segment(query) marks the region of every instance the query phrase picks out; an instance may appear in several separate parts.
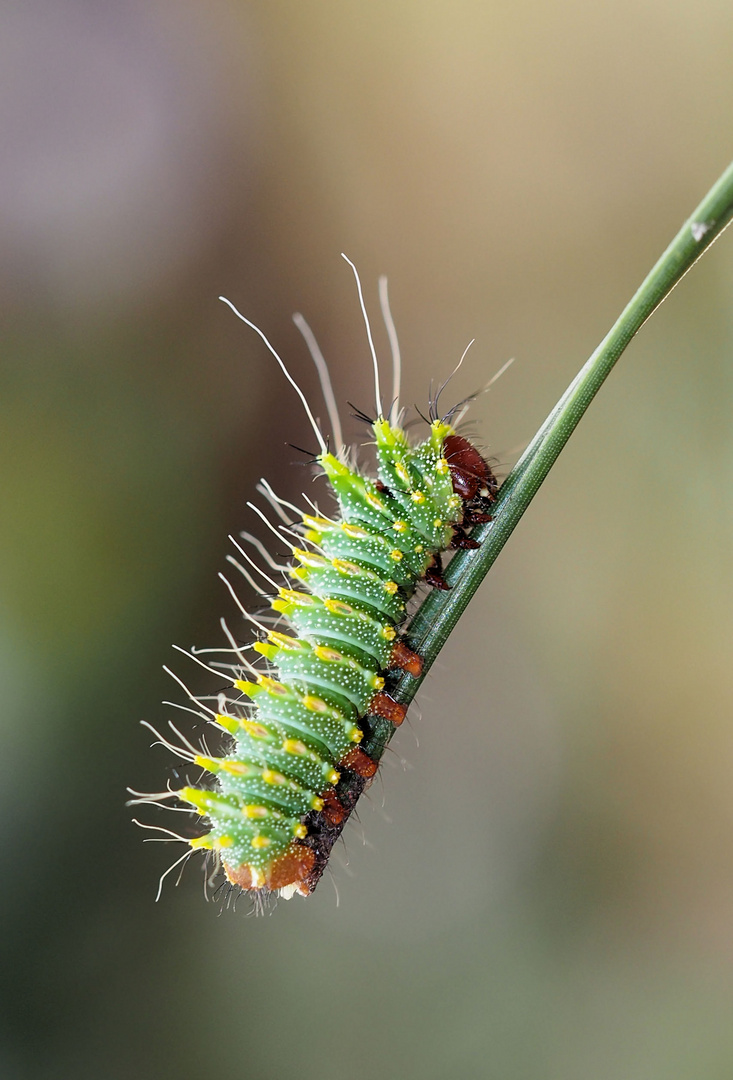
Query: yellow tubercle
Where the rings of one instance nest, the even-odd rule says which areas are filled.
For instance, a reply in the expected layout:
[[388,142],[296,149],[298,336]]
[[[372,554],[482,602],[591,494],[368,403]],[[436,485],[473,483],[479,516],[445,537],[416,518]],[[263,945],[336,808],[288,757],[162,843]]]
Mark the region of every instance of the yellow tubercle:
[[411,497],[412,501],[419,505],[425,502],[425,494],[419,489],[412,492]]
[[232,846],[234,842],[232,837],[227,835],[223,835],[214,841],[213,846],[218,849],[224,849],[228,848]]
[[304,839],[308,834],[307,828],[304,824],[300,823],[293,829],[294,836],[300,839]]
[[353,727],[350,733],[349,737],[351,741],[358,744],[363,740],[364,734],[360,728]]
[[314,529],[319,531],[324,530],[328,530],[333,527],[333,523],[325,518],[303,513],[302,519],[303,523],[309,528]]
[[250,682],[246,680],[233,680],[233,687],[251,697],[260,691],[261,686],[255,683]]
[[384,589],[388,594],[393,595],[398,591],[398,585],[393,581],[389,581],[384,584]]
[[243,717],[240,722],[241,728],[249,735],[254,738],[271,738],[272,734],[265,726],[249,718]]
[[334,455],[329,453],[319,455],[319,461],[327,476],[332,477],[351,477],[354,475],[347,465],[342,462]]
[[256,641],[253,645],[253,650],[264,656],[269,660],[273,661],[277,654],[279,647],[270,643]]
[[248,776],[251,771],[251,767],[243,762],[232,760],[226,760],[221,763],[222,770],[233,776]]
[[213,773],[219,772],[222,766],[222,762],[202,755],[197,755],[194,759],[194,764]]
[[294,604],[298,606],[309,606],[316,603],[315,599],[309,594],[294,590],[281,588],[279,591],[280,598],[285,602]]
[[263,849],[269,847],[271,842],[269,838],[258,834],[252,838],[251,842],[251,846],[256,849]]
[[314,796],[311,802],[311,808],[316,811],[322,811],[324,804],[324,800],[318,796]]
[[202,816],[207,815],[211,799],[211,793],[192,787],[184,787],[176,792],[179,799],[195,807]]
[[394,628],[389,625],[385,625],[382,629],[381,633],[384,638],[388,641],[392,641],[396,636],[396,632]]
[[442,447],[443,443],[447,437],[455,433],[453,428],[442,419],[437,419],[431,423],[431,437],[437,445]]
[[372,687],[378,691],[382,690],[385,684],[385,679],[380,676],[376,675],[372,677],[371,682]]
[[[302,642],[291,636],[275,631],[268,631],[268,637],[269,641],[283,649],[296,651],[302,647]],[[255,644],[255,649],[257,648],[257,644]]]
[[262,780],[266,783],[274,785],[282,785],[287,783],[286,777],[276,771],[268,769],[262,769]]
[[340,773],[334,769],[329,772],[326,778],[330,785],[335,785],[339,782],[340,778]]
[[356,564],[347,560],[337,558],[332,559],[332,565],[338,572],[353,576],[368,576],[368,572]]
[[218,725],[231,734],[235,734],[240,729],[240,722],[237,718],[222,714],[217,714],[215,720]]
[[344,661],[344,656],[335,650],[325,646],[314,646],[313,653],[320,659],[329,662],[335,662]]
[[266,807],[258,805],[246,805],[242,807],[242,814],[249,819],[260,819],[268,817],[270,812]]
[[212,839],[210,833],[203,836],[194,838],[193,838],[188,841],[190,847],[195,850],[201,849],[206,850],[212,850],[215,843]]
[[373,424],[373,428],[378,445],[392,448],[394,447],[407,448],[409,444],[405,433],[403,429],[396,425],[391,424],[390,421],[379,415]]
[[343,601],[331,598],[327,598],[323,600],[324,606],[331,613],[339,615],[350,615],[354,613],[354,608]]
[[293,551],[293,556],[299,560],[303,565],[313,568],[320,568],[328,564],[328,560],[321,556],[312,552],[296,548]]
[[392,559],[396,562],[402,561],[403,556],[402,552],[397,549],[393,549],[390,554]]
[[365,494],[365,500],[370,507],[380,512],[384,512],[385,508],[384,503],[377,497],[370,492],[366,491]]
[[324,700],[314,695],[307,695],[302,700],[302,704],[310,711],[321,713],[325,713],[329,712],[329,706]]
[[393,530],[399,533],[404,533],[408,528],[408,523],[402,520],[396,520],[392,527]]
[[365,530],[358,526],[344,522],[341,524],[341,528],[344,533],[351,538],[358,539],[367,539],[370,534]]
[[293,755],[302,756],[308,753],[308,749],[302,741],[294,739],[288,739],[283,742],[282,749],[286,752]]
[[284,697],[290,697],[291,693],[288,687],[274,679],[265,675],[258,675],[258,685],[273,695]]

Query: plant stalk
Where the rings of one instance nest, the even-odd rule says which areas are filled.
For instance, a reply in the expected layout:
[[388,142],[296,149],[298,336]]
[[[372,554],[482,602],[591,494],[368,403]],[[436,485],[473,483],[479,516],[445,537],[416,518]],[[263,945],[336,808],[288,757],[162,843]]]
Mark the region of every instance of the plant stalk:
[[[673,239],[597,348],[561,397],[501,487],[493,511],[493,521],[475,528],[471,535],[482,544],[478,550],[457,552],[444,574],[452,589],[447,592],[433,591],[416,612],[407,630],[407,642],[423,657],[424,667],[421,678],[402,676],[390,693],[405,705],[413,699],[427,673],[467,605],[509,538],[579,421],[630,341],[683,277],[733,219],[733,163],[716,182]],[[377,725],[364,749],[378,757],[395,731],[391,725]]]
[[[404,674],[389,685],[389,693],[401,703],[409,705],[446,640],[538,490],[579,421],[631,339],[708,247],[719,237],[733,217],[733,168],[731,164],[697,207],[639,287],[627,306],[557,403],[498,492],[491,521],[473,529],[471,535],[482,544],[477,550],[460,550],[454,555],[444,575],[451,588],[447,591],[432,591],[415,613],[407,629],[406,642],[423,658],[423,673],[417,678]],[[318,842],[327,856],[366,785],[363,778],[348,772],[337,787],[348,816],[337,826],[324,828]],[[379,760],[397,728],[385,719],[369,715],[362,722],[365,729],[364,750],[375,760]],[[320,872],[310,885],[315,888]]]

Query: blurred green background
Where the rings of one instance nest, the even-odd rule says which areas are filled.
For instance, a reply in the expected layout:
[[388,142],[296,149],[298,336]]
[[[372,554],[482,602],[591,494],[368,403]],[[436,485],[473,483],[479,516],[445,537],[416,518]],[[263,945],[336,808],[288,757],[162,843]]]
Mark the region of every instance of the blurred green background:
[[362,2],[9,0],[0,32],[0,305],[3,329],[0,411],[0,653],[3,751],[2,1078],[241,1078],[245,1080],[481,1077],[602,1080],[733,1076],[733,556],[733,237],[727,235],[681,285],[625,354],[439,659],[332,866],[314,897],[283,902],[265,919],[205,902],[196,864],[154,904],[157,881],[176,849],[143,844],[124,806],[126,784],[157,791],[175,764],[138,722],[166,723],[164,662],[198,686],[196,672],[169,645],[220,644],[219,616],[234,609],[216,574],[225,564],[226,534],[253,524],[245,504],[262,474],[291,499],[312,482],[289,443],[311,444],[302,409],[260,342],[215,299],[223,291],[270,336],[315,401],[315,376],[290,312],[305,312],[331,365],[338,399],[370,408],[370,361],[346,253],[358,264],[375,318],[377,274],[387,272],[406,370],[405,401],[425,405],[430,380],[446,377],[471,337],[477,339],[450,393],[463,397],[513,355],[516,364],[472,410],[477,433],[506,470],[692,208],[728,162],[733,144],[733,9],[719,0]]

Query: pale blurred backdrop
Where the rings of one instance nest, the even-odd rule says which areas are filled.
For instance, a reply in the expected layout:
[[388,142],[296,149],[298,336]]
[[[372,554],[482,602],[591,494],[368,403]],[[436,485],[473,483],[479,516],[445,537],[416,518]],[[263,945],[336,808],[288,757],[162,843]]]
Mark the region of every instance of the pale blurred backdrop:
[[317,404],[315,373],[290,316],[305,313],[330,364],[339,402],[371,407],[369,355],[346,253],[358,264],[376,322],[378,274],[387,273],[405,363],[405,401],[425,407],[430,380],[445,378],[472,337],[477,339],[450,391],[451,402],[477,388],[512,355],[516,364],[472,410],[475,431],[504,474],[678,227],[733,156],[733,8],[719,0],[392,1],[7,0],[0,25],[0,306],[2,329],[0,572],[3,765],[2,1032],[0,1075],[8,1080],[241,1080],[496,1077],[502,1080],[727,1080],[733,1073],[733,235],[725,235],[630,346],[444,650],[319,890],[258,919],[205,901],[197,862],[153,904],[158,878],[178,849],[144,844],[124,807],[125,785],[160,790],[176,764],[138,722],[166,723],[162,699],[175,693],[161,664],[203,686],[170,644],[220,644],[219,615],[235,616],[217,571],[225,567],[226,535],[253,524],[245,504],[263,474],[288,498],[313,488],[301,456],[286,444],[312,444],[300,405],[262,345],[216,298],[223,292],[266,331]]

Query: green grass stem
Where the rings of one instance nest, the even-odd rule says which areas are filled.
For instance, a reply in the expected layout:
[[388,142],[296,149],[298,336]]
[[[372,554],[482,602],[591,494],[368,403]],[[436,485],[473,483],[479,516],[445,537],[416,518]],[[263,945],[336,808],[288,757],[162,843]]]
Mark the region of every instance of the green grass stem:
[[[424,672],[420,679],[402,676],[393,694],[404,705],[412,700],[446,640],[523,515],[582,416],[632,338],[712,243],[719,237],[733,217],[733,163],[716,182],[673,239],[597,348],[561,397],[501,487],[491,522],[475,528],[472,535],[482,543],[476,551],[459,551],[450,562],[445,575],[452,589],[448,592],[432,591],[416,612],[406,633],[410,644],[424,658]],[[364,748],[378,758],[395,730],[385,722],[377,723]]]

